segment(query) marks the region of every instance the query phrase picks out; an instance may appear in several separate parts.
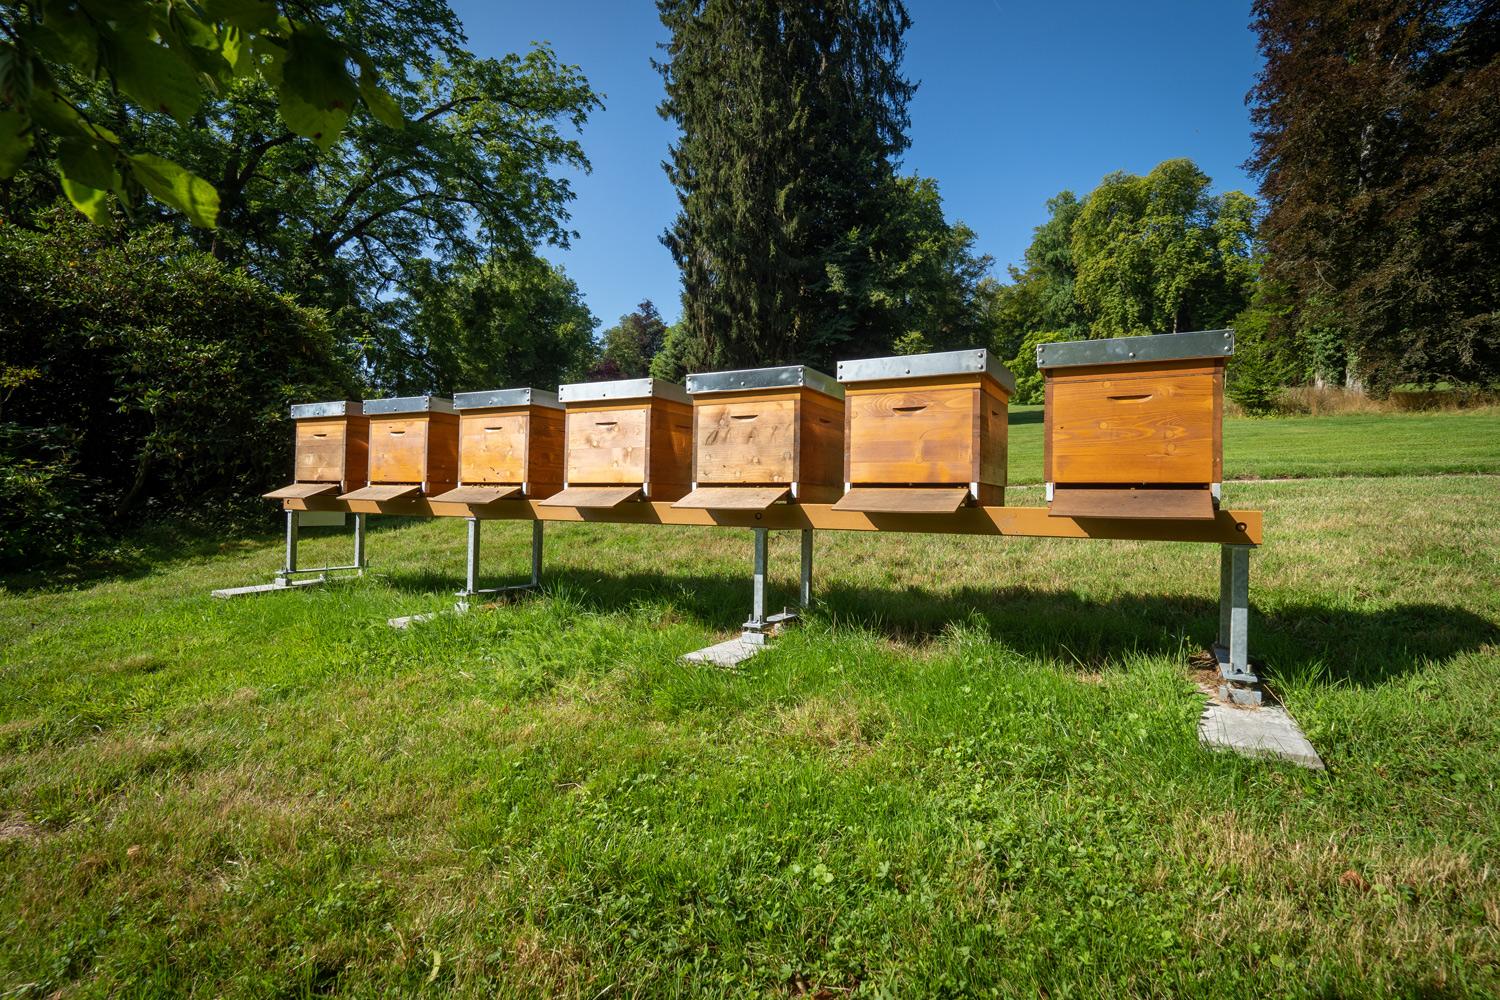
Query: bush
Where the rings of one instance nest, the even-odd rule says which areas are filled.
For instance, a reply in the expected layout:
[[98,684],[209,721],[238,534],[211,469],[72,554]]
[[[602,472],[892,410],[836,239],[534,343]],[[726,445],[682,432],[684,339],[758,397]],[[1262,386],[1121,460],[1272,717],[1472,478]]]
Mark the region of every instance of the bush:
[[299,307],[246,274],[195,250],[164,226],[122,236],[61,213],[42,232],[0,227],[0,372],[23,374],[5,381],[3,453],[6,497],[19,506],[7,513],[0,553],[66,552],[36,537],[64,517],[86,536],[152,511],[236,519],[269,516],[258,494],[285,481],[292,464],[287,408],[292,401],[349,397],[359,391],[349,362],[338,356],[323,314]]
[[1026,334],[1021,343],[1016,358],[1005,363],[1015,378],[1017,388],[1015,398],[1010,401],[1018,405],[1041,405],[1044,400],[1043,378],[1036,365],[1036,350],[1042,343],[1063,342],[1079,339],[1076,334],[1066,331],[1036,331]]

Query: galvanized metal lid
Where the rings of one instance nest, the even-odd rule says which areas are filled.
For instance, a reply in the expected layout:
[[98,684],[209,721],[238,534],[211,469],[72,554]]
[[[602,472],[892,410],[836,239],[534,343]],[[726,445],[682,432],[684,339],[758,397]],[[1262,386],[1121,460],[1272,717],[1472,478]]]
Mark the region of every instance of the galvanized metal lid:
[[689,404],[690,399],[681,385],[653,378],[632,379],[571,384],[559,386],[558,399],[563,403],[624,400],[659,397]]
[[536,405],[559,409],[563,408],[556,393],[530,388],[513,388],[511,389],[491,390],[456,393],[453,399],[453,407],[457,410]]
[[1232,329],[1225,329],[1041,344],[1036,349],[1038,369],[1088,365],[1138,363],[1232,356],[1234,348],[1234,337]]
[[807,366],[793,365],[752,369],[693,374],[687,376],[686,389],[689,394],[802,387],[809,388],[836,398],[844,397],[844,390],[831,376]]
[[843,383],[851,383],[949,375],[987,374],[1001,384],[1010,395],[1015,393],[1015,382],[1012,373],[986,349],[970,349],[959,351],[845,361],[838,363],[838,380]]
[[298,404],[291,404],[290,415],[292,420],[359,415],[362,413],[362,402],[354,400],[332,401]]
[[364,405],[365,413],[369,415],[437,412],[451,414],[455,412],[452,402],[447,397],[433,396],[413,396],[409,397],[398,397],[366,401]]

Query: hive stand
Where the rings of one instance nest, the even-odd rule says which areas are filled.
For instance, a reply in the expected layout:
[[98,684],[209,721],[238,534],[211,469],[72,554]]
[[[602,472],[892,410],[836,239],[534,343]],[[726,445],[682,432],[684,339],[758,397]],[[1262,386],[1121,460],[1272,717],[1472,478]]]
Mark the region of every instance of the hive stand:
[[531,575],[528,583],[489,588],[479,588],[481,533],[482,523],[478,518],[470,517],[467,521],[466,579],[464,589],[455,595],[460,599],[455,609],[460,612],[468,610],[471,598],[492,597],[503,600],[540,592],[543,551],[543,520],[532,521],[532,532]]
[[[705,662],[724,667],[734,666],[761,651],[772,637],[799,620],[799,614],[785,607],[779,612],[767,614],[768,541],[769,528],[753,528],[753,561],[752,608],[750,617],[743,625],[739,636],[721,643],[685,654],[680,658],[685,662]],[[800,571],[799,608],[804,610],[810,606],[813,557],[813,530],[805,529],[800,532]]]
[[[365,513],[354,513],[353,561],[350,565],[300,568],[297,563],[301,510],[286,509],[285,558],[283,567],[275,572],[275,581],[265,584],[213,590],[212,597],[224,599],[319,585],[329,581],[329,573],[351,572],[353,576],[362,576],[367,566],[365,550]],[[295,579],[296,577],[313,575],[312,579]]]
[[1220,615],[1218,636],[1214,651],[1222,681],[1219,690],[1220,699],[1242,705],[1259,706],[1264,702],[1260,679],[1248,665],[1249,591],[1249,558],[1254,545],[1222,545],[1221,549],[1220,572]]

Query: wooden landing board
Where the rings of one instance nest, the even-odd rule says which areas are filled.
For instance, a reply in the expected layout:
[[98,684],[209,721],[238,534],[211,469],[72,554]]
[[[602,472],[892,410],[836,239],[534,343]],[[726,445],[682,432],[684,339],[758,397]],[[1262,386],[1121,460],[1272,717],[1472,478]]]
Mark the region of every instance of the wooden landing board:
[[874,514],[834,510],[830,504],[775,504],[762,511],[713,511],[674,507],[668,502],[623,503],[611,509],[549,505],[548,501],[504,500],[481,506],[438,503],[422,498],[390,502],[348,501],[320,497],[282,502],[288,510],[320,510],[413,517],[473,517],[483,520],[517,520],[765,528],[771,530],[841,530],[1070,538],[1097,538],[1249,545],[1260,545],[1263,537],[1263,514],[1253,510],[1219,510],[1212,521],[1147,519],[1052,517],[1046,507],[965,506],[950,514]]
[[301,499],[324,496],[331,496],[337,493],[340,487],[335,483],[295,483],[261,495],[266,499],[280,500]]
[[700,487],[685,497],[672,504],[673,508],[693,508],[707,510],[737,510],[762,511],[786,497],[790,492],[788,487],[749,487],[710,486]]
[[1057,486],[1049,510],[1051,516],[1058,517],[1211,520],[1215,517],[1212,494],[1205,488],[1184,489],[1076,488]]
[[421,490],[420,486],[407,484],[395,485],[382,485],[370,485],[337,497],[341,501],[350,501],[388,502],[413,498],[420,494]]
[[546,499],[537,502],[544,506],[595,509],[611,509],[639,497],[642,489],[636,486],[581,486],[568,488]]
[[517,485],[494,486],[486,485],[459,486],[459,487],[433,498],[434,502],[467,504],[471,505],[488,504],[499,500],[520,497],[521,487]]
[[963,487],[926,488],[904,487],[852,487],[831,509],[841,512],[857,512],[875,514],[953,514],[964,504],[969,494],[968,489]]

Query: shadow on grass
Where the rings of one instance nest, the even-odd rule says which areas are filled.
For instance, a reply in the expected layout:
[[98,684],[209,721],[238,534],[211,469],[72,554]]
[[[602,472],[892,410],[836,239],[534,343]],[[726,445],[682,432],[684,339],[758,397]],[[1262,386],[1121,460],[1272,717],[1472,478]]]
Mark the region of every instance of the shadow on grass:
[[[284,537],[284,528],[247,532],[242,528],[216,529],[191,523],[166,521],[134,530],[113,543],[102,543],[95,559],[84,562],[54,564],[0,574],[0,588],[16,594],[73,589],[104,582],[137,580],[168,567],[200,559],[253,552],[264,549],[279,549]],[[414,522],[425,519],[383,516],[367,518],[367,537],[401,529]],[[302,528],[299,537],[305,540],[326,536],[343,536],[352,548],[352,519],[343,527]],[[280,564],[279,551],[264,572],[265,580],[248,580],[243,583],[267,582]]]
[[1007,423],[1012,426],[1026,424],[1044,424],[1044,411],[1040,406],[1033,409],[1012,409],[1008,411]]
[[[867,629],[900,642],[922,645],[937,641],[954,626],[977,628],[994,641],[1027,656],[1074,664],[1081,671],[1095,672],[1131,653],[1164,656],[1206,649],[1214,642],[1218,623],[1218,602],[1197,596],[1130,594],[1103,600],[1086,599],[1068,591],[1013,586],[997,590],[969,587],[939,593],[914,586],[881,588],[840,585],[815,590],[819,614],[839,624]],[[1270,681],[1293,679],[1372,686],[1500,640],[1496,624],[1464,608],[1432,604],[1410,604],[1369,612],[1311,604],[1281,607],[1266,615],[1252,607],[1251,657]],[[728,632],[742,624],[751,610],[751,577],[728,575],[617,574],[571,569],[544,570],[543,589],[564,591],[592,612],[619,612],[644,602],[667,601],[709,629]],[[386,574],[389,585],[410,593],[449,592],[461,586],[461,578],[428,572]],[[796,591],[783,585],[768,589],[768,612],[795,605]],[[487,577],[485,586],[519,582],[519,575]]]

